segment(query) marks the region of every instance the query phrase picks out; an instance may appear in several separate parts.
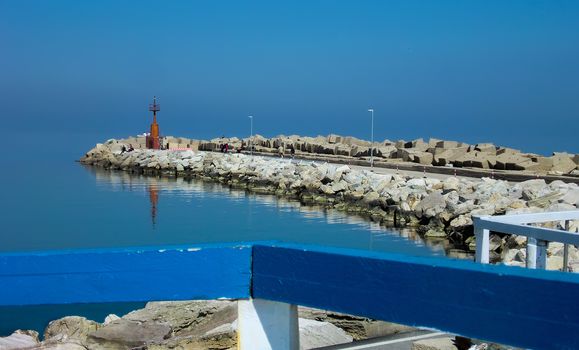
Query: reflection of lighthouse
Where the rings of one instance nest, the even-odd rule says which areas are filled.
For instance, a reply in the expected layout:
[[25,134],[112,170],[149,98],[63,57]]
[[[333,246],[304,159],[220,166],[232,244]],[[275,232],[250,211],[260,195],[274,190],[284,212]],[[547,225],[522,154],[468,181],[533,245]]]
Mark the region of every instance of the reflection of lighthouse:
[[160,149],[159,126],[157,123],[156,114],[160,109],[160,105],[156,101],[156,97],[154,95],[153,104],[149,104],[149,111],[153,111],[153,122],[150,127],[150,134],[146,138],[146,145],[148,149]]
[[156,223],[157,208],[158,198],[158,189],[156,185],[157,184],[149,184],[148,189],[149,193],[149,197],[151,205],[151,216],[153,228],[155,227]]

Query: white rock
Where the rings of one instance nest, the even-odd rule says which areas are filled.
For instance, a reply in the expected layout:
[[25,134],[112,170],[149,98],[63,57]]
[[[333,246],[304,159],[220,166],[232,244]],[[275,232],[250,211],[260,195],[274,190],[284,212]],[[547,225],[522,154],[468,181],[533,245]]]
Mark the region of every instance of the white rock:
[[120,319],[120,317],[114,314],[109,314],[109,315],[105,317],[103,324],[106,325],[116,320]]
[[337,168],[336,167],[336,172],[347,173],[351,171],[351,168],[347,165],[343,165],[341,166]]
[[426,187],[426,183],[424,179],[420,178],[415,178],[408,180],[406,183],[406,185],[412,188],[424,188]]
[[459,182],[458,178],[454,177],[449,177],[443,181],[443,189],[446,190],[458,190],[459,186]]
[[0,337],[0,349],[5,350],[22,349],[35,347],[39,344],[38,337],[38,333],[29,331],[25,332],[18,330],[7,337]]
[[343,330],[328,322],[323,322],[301,318],[299,319],[300,349],[304,350],[340,344],[349,343],[354,339]]
[[568,189],[560,199],[560,202],[568,204],[576,206],[574,207],[579,207],[579,189],[575,188],[571,189]]

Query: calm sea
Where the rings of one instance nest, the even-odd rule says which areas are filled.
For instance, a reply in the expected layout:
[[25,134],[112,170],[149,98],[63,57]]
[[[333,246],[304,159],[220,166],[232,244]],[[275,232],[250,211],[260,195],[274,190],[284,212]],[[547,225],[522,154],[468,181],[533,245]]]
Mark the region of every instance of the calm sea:
[[[388,229],[359,217],[349,216],[337,211],[305,206],[273,196],[255,195],[216,184],[199,181],[138,176],[86,167],[74,161],[95,142],[84,135],[68,137],[66,142],[56,142],[50,147],[17,149],[1,154],[6,166],[0,174],[3,185],[0,207],[2,229],[0,235],[0,252],[83,248],[116,247],[267,240],[276,240],[321,245],[393,252],[415,255],[444,255],[442,248],[427,246],[415,238],[411,231],[401,232]],[[16,328],[43,330],[48,321],[67,315],[81,315],[100,321],[109,313],[121,314],[142,306],[141,302],[128,304],[109,304],[0,308],[0,336],[8,334]]]

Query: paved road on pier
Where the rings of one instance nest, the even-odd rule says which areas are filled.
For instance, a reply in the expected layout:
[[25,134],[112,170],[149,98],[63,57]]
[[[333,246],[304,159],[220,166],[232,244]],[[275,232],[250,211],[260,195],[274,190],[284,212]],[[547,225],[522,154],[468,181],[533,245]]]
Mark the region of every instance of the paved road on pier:
[[[503,180],[514,183],[539,178],[545,179],[548,183],[558,179],[568,183],[575,183],[579,184],[579,177],[575,176],[541,175],[533,174],[520,171],[499,170],[472,168],[458,168],[427,165],[405,162],[389,162],[381,160],[375,161],[373,169],[369,165],[369,161],[365,159],[353,158],[338,158],[321,155],[315,155],[299,152],[294,161],[304,161],[327,162],[334,164],[347,164],[352,168],[372,170],[378,173],[391,174],[397,173],[414,177],[423,177],[425,173],[427,177],[436,178],[443,180],[452,176],[457,176],[461,178],[479,179],[483,177],[488,177]],[[256,153],[256,155],[275,158],[280,158],[270,153]],[[287,155],[284,159],[288,159]]]

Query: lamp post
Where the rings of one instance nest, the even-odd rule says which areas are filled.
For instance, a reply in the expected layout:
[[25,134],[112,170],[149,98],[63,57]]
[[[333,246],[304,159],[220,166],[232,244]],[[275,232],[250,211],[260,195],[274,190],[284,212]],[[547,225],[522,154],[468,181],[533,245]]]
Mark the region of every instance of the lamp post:
[[371,114],[371,146],[370,153],[371,151],[370,164],[372,169],[373,167],[373,162],[374,144],[374,109],[370,108],[372,109],[368,109],[368,113],[369,111]]
[[247,117],[250,119],[250,154],[253,155],[253,116],[251,115]]

